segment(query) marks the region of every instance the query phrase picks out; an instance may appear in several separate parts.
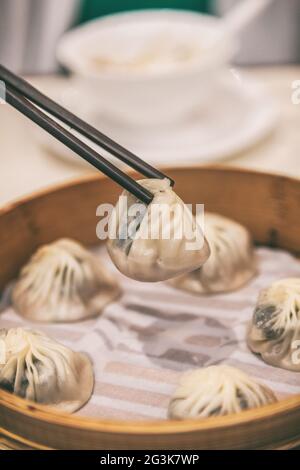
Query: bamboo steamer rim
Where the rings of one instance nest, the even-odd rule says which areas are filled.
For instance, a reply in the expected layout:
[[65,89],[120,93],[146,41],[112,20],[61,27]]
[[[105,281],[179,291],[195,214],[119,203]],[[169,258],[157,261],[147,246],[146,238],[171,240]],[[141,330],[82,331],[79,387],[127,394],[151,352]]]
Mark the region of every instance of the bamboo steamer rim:
[[266,418],[281,414],[284,411],[287,415],[300,407],[300,394],[292,396],[271,404],[242,411],[240,413],[222,416],[215,416],[203,419],[164,420],[129,421],[121,420],[95,419],[57,411],[49,406],[45,405],[40,405],[36,403],[13,395],[0,389],[0,404],[23,415],[29,416],[47,423],[60,424],[66,427],[84,429],[88,428],[94,431],[110,432],[115,433],[137,433],[157,434],[187,432],[199,430],[219,429],[244,425],[251,422],[252,424]]
[[[0,207],[0,216],[9,212],[21,206],[25,203],[33,201],[50,193],[54,193],[61,190],[68,189],[73,187],[108,179],[103,173],[95,174],[91,173],[79,177],[71,178],[65,182],[53,184],[44,188],[36,190],[29,194],[19,197],[11,202],[9,202]],[[298,183],[300,186],[300,180],[287,175],[283,175],[279,172],[268,172],[249,169],[246,170],[241,167],[232,167],[227,165],[215,164],[216,165],[183,166],[174,169],[176,171],[187,171],[191,170],[200,171],[216,172],[240,175],[246,175],[267,178],[272,178],[283,181],[287,183]],[[161,170],[167,176],[170,171],[174,171],[173,167],[162,167]],[[122,170],[133,177],[138,176],[138,173],[132,170]],[[135,179],[144,179],[143,175]],[[120,186],[120,194],[123,189]],[[175,182],[174,188],[176,188],[176,180]]]
[[[299,413],[300,407],[300,394],[286,398],[275,403],[229,415],[212,417],[204,419],[189,419],[181,421],[171,420],[153,420],[137,421],[98,419],[74,415],[57,411],[49,406],[37,404],[11,394],[0,389],[0,418],[2,407],[12,411],[19,415],[30,417],[35,421],[47,424],[61,425],[66,428],[124,435],[162,435],[169,434],[173,435],[201,431],[218,430],[220,431],[236,427],[246,427],[250,424],[254,425],[266,420],[282,416],[292,416],[295,412]],[[300,187],[300,181],[291,177],[257,171],[226,167],[220,165],[208,166],[183,167],[176,169],[162,169],[166,174],[171,171],[185,172],[192,171],[201,174],[207,172],[221,176],[222,173],[236,177],[247,175],[251,178],[257,178],[281,182],[285,184],[295,184]],[[73,179],[65,183],[54,185],[48,188],[37,191],[28,196],[24,196],[0,209],[0,218],[4,215],[14,211],[23,205],[52,194],[78,187],[82,185],[91,184],[108,179],[104,175],[95,174]],[[0,421],[0,433],[9,435],[9,431],[2,427]],[[25,443],[30,441],[18,436],[14,436]],[[47,448],[40,444],[36,444],[37,448]],[[299,425],[299,435],[300,439],[300,422]],[[137,173],[131,172],[134,176]]]

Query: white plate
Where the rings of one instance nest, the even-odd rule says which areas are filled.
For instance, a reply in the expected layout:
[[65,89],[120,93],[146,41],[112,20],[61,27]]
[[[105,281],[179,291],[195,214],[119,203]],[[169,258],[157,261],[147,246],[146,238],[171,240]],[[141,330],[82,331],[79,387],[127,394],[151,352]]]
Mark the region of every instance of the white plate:
[[[264,138],[272,131],[278,120],[279,112],[277,104],[262,85],[240,74],[236,70],[224,74],[214,94],[213,101],[207,109],[195,110],[187,120],[179,124],[160,127],[132,127],[121,122],[117,122],[102,113],[100,109],[97,115],[90,111],[90,105],[85,101],[74,83],[69,80],[60,81],[54,85],[49,82],[40,83],[40,88],[103,132],[150,163],[157,165],[169,165],[176,166],[212,162],[216,162],[233,156],[249,148]],[[81,163],[81,159],[61,144],[46,134],[39,132],[39,139],[42,144],[52,151],[54,155],[62,157],[74,163]]]

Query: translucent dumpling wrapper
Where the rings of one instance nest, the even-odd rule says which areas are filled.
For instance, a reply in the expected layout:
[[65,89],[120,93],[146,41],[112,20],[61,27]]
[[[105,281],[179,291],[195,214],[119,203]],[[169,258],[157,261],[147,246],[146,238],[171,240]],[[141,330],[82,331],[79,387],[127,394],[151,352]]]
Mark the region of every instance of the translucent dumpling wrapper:
[[117,282],[112,275],[101,265],[101,261],[96,258],[77,242],[67,239],[61,239],[53,243],[41,247],[32,257],[22,270],[12,292],[13,305],[17,312],[28,319],[40,322],[69,322],[82,320],[99,315],[107,304],[118,298],[121,292]]
[[167,179],[146,179],[138,182],[153,193],[154,197],[149,207],[141,203],[127,191],[123,192],[111,216],[111,226],[107,245],[110,256],[117,268],[125,275],[139,281],[163,281],[192,270],[202,265],[209,258],[209,247],[204,237],[201,229],[191,211],[175,193]]
[[211,253],[209,259],[203,266],[192,272],[183,275],[170,281],[173,286],[180,289],[197,294],[210,294],[233,291],[240,288],[252,279],[255,275],[257,271],[255,255],[251,236],[248,230],[238,223],[225,217],[211,213],[206,213],[205,218],[204,233],[210,247]]
[[1,354],[0,371],[0,388],[26,399],[42,404],[48,405],[67,412],[74,412],[83,406],[89,399],[92,393],[94,384],[93,367],[87,355],[75,352],[43,334],[35,331],[18,328],[18,329],[0,330],[0,350]]
[[169,404],[168,413],[169,418],[174,419],[204,418],[238,413],[244,410],[258,407],[278,401],[273,392],[267,387],[259,383],[237,368],[225,365],[218,365],[186,372],[182,377],[179,386],[175,392]]
[[248,345],[253,352],[261,355],[262,359],[268,364],[290,370],[300,372],[300,278],[290,278],[274,282],[269,288],[265,289],[260,293],[251,324],[248,333]]

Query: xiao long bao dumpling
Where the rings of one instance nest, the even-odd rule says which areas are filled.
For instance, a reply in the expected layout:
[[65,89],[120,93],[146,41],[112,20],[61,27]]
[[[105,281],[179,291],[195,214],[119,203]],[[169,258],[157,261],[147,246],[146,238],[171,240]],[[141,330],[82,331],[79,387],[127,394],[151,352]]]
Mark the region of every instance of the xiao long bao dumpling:
[[84,354],[75,352],[43,334],[34,331],[17,328],[18,329],[0,330],[0,345],[4,359],[0,364],[0,388],[26,399],[42,404],[50,405],[67,412],[74,412],[83,406],[89,399],[93,391],[94,379],[92,366],[88,357]]
[[149,206],[139,203],[140,211],[138,215],[132,215],[132,210],[139,201],[128,192],[124,191],[112,215],[111,220],[115,220],[114,230],[110,231],[109,239],[107,245],[110,256],[117,268],[125,275],[139,281],[163,281],[195,269],[203,264],[209,256],[209,248],[200,228],[190,210],[176,194],[167,179],[146,179],[138,182],[154,194],[153,200]]
[[77,242],[67,239],[61,239],[53,243],[42,247],[35,253],[21,272],[12,293],[13,304],[17,312],[28,319],[41,322],[67,322],[83,320],[100,314],[104,307],[120,295],[120,288],[111,274],[84,248]]
[[200,268],[177,278],[170,282],[174,287],[194,293],[199,294],[209,294],[233,291],[245,285],[256,273],[256,263],[252,240],[250,234],[247,229],[238,223],[225,217],[212,213],[205,213],[205,235],[210,247],[211,254],[207,262]]
[[218,416],[236,413],[249,409],[272,403],[277,401],[276,397],[270,389],[251,378],[241,370],[227,365],[219,365],[190,371],[182,376],[181,381],[170,402],[168,410],[168,415],[170,419],[206,418],[213,416]]
[[291,278],[274,282],[271,286],[260,293],[251,325],[248,332],[248,345],[253,352],[260,354],[263,360],[268,364],[294,371],[300,372],[300,278]]

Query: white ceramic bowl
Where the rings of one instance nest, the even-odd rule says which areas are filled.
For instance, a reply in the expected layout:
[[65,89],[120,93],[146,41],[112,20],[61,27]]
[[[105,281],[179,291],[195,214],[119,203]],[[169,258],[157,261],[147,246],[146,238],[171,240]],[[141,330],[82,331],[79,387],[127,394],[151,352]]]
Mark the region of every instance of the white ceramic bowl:
[[95,20],[75,29],[63,36],[58,46],[57,55],[59,62],[76,75],[82,88],[82,96],[92,101],[94,107],[105,111],[107,115],[136,125],[170,123],[181,119],[199,105],[206,103],[210,97],[221,70],[229,61],[235,49],[235,41],[223,27],[222,22],[216,18],[191,12],[175,10],[145,10],[135,12],[115,14]]

